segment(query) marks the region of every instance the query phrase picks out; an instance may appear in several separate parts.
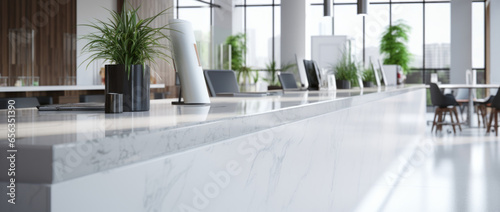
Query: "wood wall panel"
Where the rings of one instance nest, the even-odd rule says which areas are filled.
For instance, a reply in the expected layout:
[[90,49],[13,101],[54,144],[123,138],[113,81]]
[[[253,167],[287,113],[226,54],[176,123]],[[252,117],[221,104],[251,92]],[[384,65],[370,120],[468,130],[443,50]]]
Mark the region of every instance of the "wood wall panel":
[[0,0],[0,63],[0,73],[4,76],[8,76],[15,79],[16,72],[9,75],[9,39],[8,35],[9,29],[17,29],[22,28],[35,30],[34,45],[34,65],[34,75],[40,77],[40,85],[54,85],[65,84],[61,77],[70,76],[76,76],[76,0]]
[[[170,19],[173,19],[173,0],[127,0],[133,7],[141,6],[139,13],[141,18],[145,18],[153,16],[166,9],[168,9],[167,14],[156,19],[152,24],[153,27],[157,27],[167,25]],[[158,64],[151,64],[151,69],[155,71],[162,79],[158,82],[163,83],[167,86],[175,86],[175,72],[173,68],[173,64],[172,60],[166,61],[159,59],[155,61]],[[128,5],[123,5],[123,0],[118,0],[118,8],[120,9],[122,5],[126,7]],[[166,41],[163,42],[169,46],[171,45]],[[170,51],[166,54],[170,55]]]

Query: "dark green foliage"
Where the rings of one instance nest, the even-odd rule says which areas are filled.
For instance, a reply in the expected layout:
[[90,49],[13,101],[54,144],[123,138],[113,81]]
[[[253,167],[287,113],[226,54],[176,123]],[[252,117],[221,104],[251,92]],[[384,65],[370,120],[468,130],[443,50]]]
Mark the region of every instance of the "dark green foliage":
[[239,71],[245,64],[245,59],[244,54],[246,51],[246,35],[243,33],[239,33],[241,34],[233,35],[227,37],[226,42],[227,45],[231,45],[231,66],[232,70]]
[[357,85],[358,83],[358,68],[354,58],[352,57],[351,50],[351,45],[350,41],[344,50],[343,49],[342,55],[340,60],[335,67],[335,79],[338,80],[346,80],[350,81],[353,86]]
[[170,29],[165,26],[154,28],[150,26],[153,21],[160,16],[165,14],[167,9],[154,16],[142,20],[138,15],[138,11],[140,7],[126,10],[124,6],[123,12],[119,13],[108,9],[112,16],[109,24],[98,19],[96,24],[83,24],[98,31],[81,37],[90,42],[83,47],[83,51],[92,53],[86,61],[90,66],[90,63],[98,59],[102,59],[117,64],[124,64],[128,72],[130,72],[130,65],[139,64],[144,64],[147,62],[153,62],[157,58],[165,60],[170,57],[166,54],[168,47],[161,43],[162,39],[170,39],[164,32]]
[[411,27],[405,24],[403,21],[399,20],[396,24],[388,27],[384,33],[381,41],[380,48],[380,52],[385,55],[384,64],[391,64],[400,65],[403,69],[403,73],[407,74],[409,70],[409,65],[411,58],[411,54],[408,49],[407,46],[409,39],[408,35],[411,29]]
[[372,67],[371,65],[370,68],[365,69],[362,74],[362,77],[363,81],[370,82],[372,82],[376,84],[376,80],[373,68]]

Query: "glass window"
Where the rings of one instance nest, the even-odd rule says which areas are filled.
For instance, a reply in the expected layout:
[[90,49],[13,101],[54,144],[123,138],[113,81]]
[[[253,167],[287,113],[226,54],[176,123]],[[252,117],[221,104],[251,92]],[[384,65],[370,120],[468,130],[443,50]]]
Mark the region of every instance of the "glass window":
[[425,37],[426,41],[425,46],[425,68],[450,68],[450,8],[450,3],[434,3],[432,4],[426,4],[425,24],[426,26]]
[[[323,6],[321,5],[316,5],[314,6],[310,6],[309,8],[307,21],[308,21],[307,25],[309,30],[308,34],[312,36],[323,35],[332,35],[332,21],[331,17],[324,17],[323,14]],[[344,17],[340,14],[337,14],[338,17]],[[342,7],[344,6],[340,6],[338,7]]]
[[474,2],[472,5],[472,68],[485,68],[485,13],[484,2]]
[[264,4],[268,5],[266,4],[272,4],[272,0],[248,0],[246,1],[247,5],[257,5],[261,4],[260,5]]
[[363,58],[362,54],[363,50],[363,16],[357,14],[357,5],[336,5],[334,8],[334,15],[335,13],[334,22],[334,35],[346,35],[349,39],[353,39],[352,46],[353,52],[357,61],[362,62]]
[[389,5],[383,4],[376,5],[371,5],[370,11],[365,19],[365,58],[366,64],[369,64],[370,60],[375,63],[379,60],[383,61],[383,57],[380,53],[380,41],[383,33],[389,24]]
[[197,43],[200,59],[203,67],[211,67],[211,37],[210,8],[179,8],[179,19],[187,20],[191,22]]
[[177,0],[178,4],[178,6],[182,7],[183,6],[209,6],[209,4],[193,0]]
[[246,31],[247,35],[247,66],[254,68],[265,68],[266,64],[272,60],[272,43],[273,39],[272,34],[272,21],[268,21],[272,19],[272,7],[247,7],[246,19],[247,27]]
[[411,30],[409,34],[409,39],[408,46],[409,50],[412,55],[412,59],[409,65],[411,69],[412,68],[423,68],[423,4],[401,4],[397,5],[393,5],[392,12],[393,16],[392,17],[393,24],[400,20],[411,27]]
[[274,31],[275,35],[274,40],[275,48],[274,53],[274,57],[276,62],[276,66],[279,67],[281,67],[280,47],[281,41],[281,8],[278,6],[274,8],[275,14],[275,20]]

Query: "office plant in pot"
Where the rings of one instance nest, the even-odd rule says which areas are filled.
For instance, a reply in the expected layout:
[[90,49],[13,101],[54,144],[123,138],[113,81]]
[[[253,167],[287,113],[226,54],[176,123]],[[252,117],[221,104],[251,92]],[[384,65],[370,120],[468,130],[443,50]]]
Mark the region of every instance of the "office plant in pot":
[[358,70],[357,65],[354,58],[352,56],[351,52],[351,48],[350,41],[346,46],[346,47],[342,52],[341,58],[337,64],[334,68],[334,71],[336,80],[336,84],[338,89],[350,89],[352,84],[352,86],[353,86],[357,85],[358,75]]
[[373,66],[369,66],[371,67],[364,69],[363,73],[362,71],[363,86],[366,87],[373,87],[376,82],[375,75],[373,68]]
[[274,60],[272,61],[266,65],[266,67],[265,71],[268,72],[269,75],[267,79],[263,79],[269,84],[268,86],[268,90],[273,90],[282,89],[282,88],[278,79],[278,71],[281,72],[285,72],[295,66],[294,64],[283,64],[281,68],[281,69],[278,70],[276,66],[276,62]]
[[109,23],[98,20],[97,23],[83,25],[93,28],[96,32],[81,37],[89,42],[83,47],[83,51],[91,53],[87,61],[91,62],[98,59],[102,59],[113,64],[105,66],[105,93],[119,93],[123,94],[123,111],[127,112],[140,111],[148,111],[150,106],[150,68],[146,64],[150,62],[154,63],[156,58],[165,60],[170,57],[165,54],[167,47],[162,41],[169,38],[165,33],[168,29],[166,25],[159,27],[152,27],[152,22],[159,17],[165,14],[165,10],[149,18],[141,19],[138,14],[139,7],[135,8],[128,4],[128,9],[124,8],[120,13],[115,11],[110,10],[112,17]]
[[407,44],[409,40],[409,35],[411,27],[405,24],[402,20],[398,20],[395,24],[387,27],[382,36],[380,44],[380,51],[384,56],[383,63],[387,65],[399,65],[403,70],[404,75],[408,74],[409,68],[409,64],[411,60],[412,56],[408,49]]
[[255,85],[259,78],[259,74],[257,70],[253,69],[250,67],[246,66],[245,56],[246,48],[246,34],[240,32],[239,34],[228,36],[225,43],[226,44],[231,46],[231,69],[237,73],[237,80],[241,87],[241,91],[251,91]]

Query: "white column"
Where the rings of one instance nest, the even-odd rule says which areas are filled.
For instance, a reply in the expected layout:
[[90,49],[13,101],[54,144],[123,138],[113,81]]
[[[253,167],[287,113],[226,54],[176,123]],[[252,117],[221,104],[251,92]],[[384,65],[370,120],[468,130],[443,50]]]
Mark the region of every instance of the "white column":
[[451,53],[450,74],[450,81],[452,84],[457,83],[465,83],[465,74],[467,69],[472,69],[472,0],[453,0],[451,3],[451,40],[450,49]]
[[305,58],[308,56],[307,53],[307,45],[309,37],[307,35],[306,21],[308,4],[307,6],[307,0],[281,0],[281,64],[289,63],[295,61],[295,54],[301,58]]
[[[500,59],[499,61],[500,50],[500,1],[496,0],[489,1],[490,7],[490,14],[489,12],[490,18],[490,45],[489,43],[490,51],[489,57],[490,63],[490,84],[500,84]],[[490,93],[493,95],[496,93]]]

